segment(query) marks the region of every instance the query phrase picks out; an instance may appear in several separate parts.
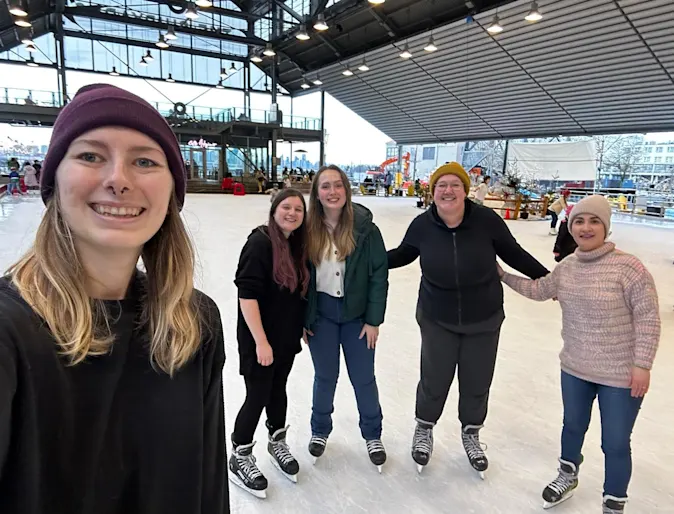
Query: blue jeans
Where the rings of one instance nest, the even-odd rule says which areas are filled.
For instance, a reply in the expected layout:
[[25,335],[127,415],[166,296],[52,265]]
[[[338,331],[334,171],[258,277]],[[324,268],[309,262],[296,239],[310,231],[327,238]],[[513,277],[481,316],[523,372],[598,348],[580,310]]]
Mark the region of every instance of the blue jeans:
[[582,461],[581,451],[590,420],[592,407],[595,397],[598,397],[601,418],[602,440],[602,447],[605,457],[605,470],[604,495],[610,495],[619,498],[626,498],[632,470],[631,447],[630,443],[631,435],[643,398],[632,398],[630,389],[605,386],[583,380],[562,371],[561,382],[564,411],[564,422],[561,439],[561,458],[579,466]]
[[362,320],[342,321],[341,317],[343,300],[323,293],[318,293],[318,317],[312,328],[314,335],[309,338],[309,347],[315,370],[311,424],[312,434],[327,437],[332,431],[332,414],[334,410],[334,397],[340,368],[340,345],[343,350],[350,380],[354,389],[360,417],[360,426],[362,437],[367,440],[380,439],[382,430],[382,416],[374,370],[375,349],[368,349],[366,337],[359,338],[363,325]]

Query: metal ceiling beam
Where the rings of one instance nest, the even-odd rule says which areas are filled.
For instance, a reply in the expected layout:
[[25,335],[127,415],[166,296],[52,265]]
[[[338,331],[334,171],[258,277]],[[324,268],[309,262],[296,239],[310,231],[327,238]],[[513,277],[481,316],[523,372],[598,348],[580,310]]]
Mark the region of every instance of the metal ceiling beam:
[[398,38],[397,30],[392,27],[392,22],[385,17],[385,16],[381,14],[376,10],[370,6],[369,11],[376,20],[377,20],[381,27],[385,29],[391,38]]
[[[64,13],[68,16],[78,16],[115,22],[142,27],[152,28],[158,30],[165,30],[169,21],[164,21],[160,22],[139,18],[133,18],[123,15],[110,14],[109,12],[101,12],[100,7],[87,7],[67,7]],[[181,25],[175,25],[175,29],[182,33],[202,37],[234,42],[240,44],[256,46],[263,46],[266,42],[260,38],[248,36],[241,36],[213,31],[209,31]]]
[[[252,18],[260,20],[261,16],[245,12],[213,6],[206,9],[202,9],[202,12],[207,13],[218,14],[224,16],[247,20]],[[148,0],[148,1],[166,5],[177,5],[186,8],[188,3],[186,0]],[[115,6],[107,6],[111,8]]]
[[324,11],[326,6],[328,2],[328,0],[311,0],[311,13],[312,17],[314,17],[318,14]]
[[305,17],[301,15],[285,4],[285,2],[281,0],[273,0],[274,3],[283,10],[295,19],[300,22],[304,22],[305,21]]

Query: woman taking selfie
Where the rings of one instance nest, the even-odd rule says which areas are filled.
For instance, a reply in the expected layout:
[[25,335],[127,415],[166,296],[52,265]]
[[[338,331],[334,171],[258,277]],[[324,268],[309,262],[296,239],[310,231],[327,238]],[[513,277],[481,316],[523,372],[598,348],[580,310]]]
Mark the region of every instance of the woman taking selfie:
[[254,434],[263,410],[267,413],[266,425],[269,436],[268,451],[275,466],[292,481],[296,481],[299,467],[286,442],[287,427],[286,422],[287,404],[286,385],[296,354],[300,351],[309,274],[306,262],[305,202],[301,192],[294,189],[284,189],[278,193],[271,206],[268,225],[257,227],[250,235],[241,253],[235,281],[238,291],[239,302],[237,335],[240,359],[240,372],[246,383],[246,399],[237,417],[232,438],[234,451],[230,461],[230,480],[255,496],[266,498],[267,480],[258,468],[253,454]]
[[379,326],[384,320],[388,287],[387,257],[381,234],[372,220],[372,213],[364,207],[351,202],[351,191],[348,179],[342,170],[336,166],[329,166],[320,169],[313,181],[311,190],[308,227],[308,253],[311,264],[311,273],[306,320],[307,338],[315,370],[311,424],[312,434],[308,449],[314,458],[322,457],[332,428],[335,390],[339,373],[340,347],[343,351],[350,379],[355,392],[360,418],[360,428],[371,460],[380,470],[386,459],[386,453],[381,440],[382,416],[374,370],[375,347],[378,339]]
[[[162,116],[141,98],[110,85],[93,85],[83,88],[58,116],[42,171],[41,192],[46,208],[32,247],[0,280],[0,512],[6,514],[161,514],[228,513],[222,378],[224,345],[219,313],[214,301],[193,288],[194,251],[179,213],[185,198],[186,176],[177,139]],[[146,272],[136,269],[140,257]]]

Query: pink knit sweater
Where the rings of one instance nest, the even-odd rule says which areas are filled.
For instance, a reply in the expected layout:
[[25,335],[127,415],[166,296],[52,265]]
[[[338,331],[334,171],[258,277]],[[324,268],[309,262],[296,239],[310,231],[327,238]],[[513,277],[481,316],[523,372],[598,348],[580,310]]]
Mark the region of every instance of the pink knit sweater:
[[560,356],[562,370],[586,381],[616,387],[630,388],[631,373],[634,366],[650,370],[658,347],[661,330],[657,292],[652,276],[637,258],[615,249],[614,243],[607,243],[592,252],[577,251],[562,261],[550,275],[536,281],[506,273],[503,281],[514,290],[531,299],[541,301],[558,298],[562,309],[562,336],[564,344]]

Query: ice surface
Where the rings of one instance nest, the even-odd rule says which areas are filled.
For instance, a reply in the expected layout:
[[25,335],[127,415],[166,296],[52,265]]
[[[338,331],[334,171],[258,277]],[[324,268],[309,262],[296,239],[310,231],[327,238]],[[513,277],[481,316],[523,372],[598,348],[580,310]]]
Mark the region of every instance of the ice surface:
[[[562,414],[559,385],[560,313],[558,303],[533,303],[506,289],[507,319],[503,327],[498,363],[490,400],[490,412],[482,434],[491,463],[485,482],[470,467],[460,443],[460,427],[457,418],[457,383],[453,386],[444,415],[435,430],[435,452],[429,466],[419,476],[409,453],[413,429],[415,392],[419,371],[419,335],[414,316],[419,276],[418,263],[391,272],[387,317],[381,331],[376,367],[384,420],[383,441],[390,455],[381,476],[369,461],[359,430],[355,399],[343,364],[335,402],[334,429],[325,454],[314,467],[307,451],[313,372],[310,356],[306,350],[299,355],[289,381],[289,443],[301,466],[299,484],[292,484],[275,469],[266,456],[266,432],[261,421],[256,437],[258,463],[270,482],[267,500],[259,500],[230,484],[232,513],[388,514],[485,513],[522,514],[542,512],[541,490],[555,476]],[[645,401],[633,435],[634,472],[627,513],[674,513],[674,353],[672,346],[674,331],[674,229],[616,222],[612,237],[621,249],[641,257],[656,279],[661,301],[663,336],[652,378],[652,389]],[[197,280],[201,288],[218,302],[222,316],[228,356],[224,374],[227,435],[245,395],[243,381],[239,375],[235,336],[236,296],[233,279],[240,249],[253,228],[267,219],[269,197],[252,196],[188,195],[184,215],[198,248],[200,267]],[[38,197],[0,200],[0,269],[5,269],[32,241],[42,207]],[[586,440],[580,486],[574,498],[554,510],[561,514],[599,514],[603,477],[599,419],[596,407]],[[420,213],[411,200],[398,198],[356,198],[372,210],[389,249],[398,245],[410,221]],[[550,268],[554,265],[551,250],[554,239],[547,235],[549,224],[533,220],[508,223],[520,243]]]

